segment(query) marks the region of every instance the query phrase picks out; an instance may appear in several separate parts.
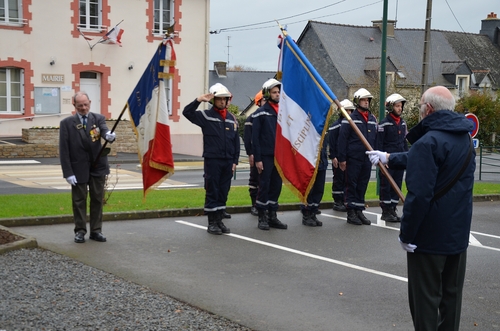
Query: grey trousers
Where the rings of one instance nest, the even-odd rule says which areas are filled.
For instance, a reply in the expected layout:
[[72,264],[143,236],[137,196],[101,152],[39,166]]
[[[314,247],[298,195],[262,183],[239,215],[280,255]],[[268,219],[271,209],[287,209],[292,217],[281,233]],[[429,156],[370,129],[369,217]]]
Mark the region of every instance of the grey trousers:
[[102,218],[104,194],[105,176],[97,177],[90,176],[89,183],[79,183],[72,187],[72,204],[75,226],[74,231],[75,233],[80,232],[87,233],[86,225],[87,195],[89,192],[90,200],[90,217],[89,221],[90,225],[90,232],[102,232]]
[[408,273],[408,281],[409,303],[414,326],[416,331],[458,331],[460,322],[462,297],[466,266],[466,261],[467,253],[465,251],[456,255],[437,255],[417,253],[407,253]]

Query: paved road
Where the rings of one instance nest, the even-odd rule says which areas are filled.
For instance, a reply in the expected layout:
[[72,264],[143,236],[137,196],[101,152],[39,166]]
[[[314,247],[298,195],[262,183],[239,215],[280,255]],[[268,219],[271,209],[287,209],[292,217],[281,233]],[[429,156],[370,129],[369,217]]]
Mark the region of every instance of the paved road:
[[[71,190],[69,186],[62,176],[59,160],[51,158],[42,159],[0,159],[0,194],[52,193]],[[115,190],[136,189],[142,189],[142,177],[137,155],[124,153],[120,153],[120,155],[110,158],[111,177],[109,182],[116,185]],[[164,182],[159,188],[164,189],[184,187],[203,187],[203,164],[202,159],[178,155],[175,165],[176,170],[175,174]],[[489,182],[500,182],[500,154],[491,154],[483,157],[483,164],[479,165],[479,156],[477,160],[476,180],[479,180],[479,169],[481,168],[481,180]],[[243,162],[239,166],[232,186],[244,186],[248,184],[248,164]],[[327,182],[332,182],[331,171],[327,171]],[[373,168],[372,173],[372,180],[376,180],[376,174]]]
[[[354,226],[346,223],[345,214],[324,210],[320,218],[324,223],[324,227],[312,228],[301,226],[299,211],[279,213],[280,219],[289,225],[289,230],[258,231],[256,217],[246,214],[236,214],[225,223],[233,230],[231,235],[214,236],[206,233],[206,217],[192,217],[106,222],[103,230],[109,241],[105,243],[88,241],[84,244],[73,243],[72,224],[12,228],[17,232],[37,237],[39,246],[70,257],[89,265],[159,291],[257,330],[357,330],[411,330],[411,319],[407,302],[407,287],[405,255],[397,241],[398,225],[387,225],[380,219],[379,208],[368,208],[367,215],[375,224],[371,226]],[[475,203],[473,226],[466,278],[461,330],[500,330],[500,227],[497,215],[500,214],[500,205],[498,201]]]

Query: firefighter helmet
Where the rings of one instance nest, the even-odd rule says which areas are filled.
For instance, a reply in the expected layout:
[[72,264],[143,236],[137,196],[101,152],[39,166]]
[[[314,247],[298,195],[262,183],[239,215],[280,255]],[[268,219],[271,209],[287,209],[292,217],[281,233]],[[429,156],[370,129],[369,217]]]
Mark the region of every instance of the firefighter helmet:
[[351,101],[347,99],[345,99],[340,102],[340,103],[343,108],[347,110],[354,110],[355,108],[355,107]]
[[407,100],[399,94],[395,93],[396,94],[391,94],[388,98],[387,96],[385,107],[386,105],[386,110],[389,112],[391,112],[395,109],[393,108],[396,103],[401,102],[402,104],[402,111],[404,108],[404,106]]
[[370,104],[373,97],[369,91],[364,88],[361,88],[354,93],[353,101],[354,105],[358,108],[361,108],[365,110],[370,110],[363,107],[360,107],[359,102],[362,99],[367,98]]
[[[226,102],[228,102],[232,99],[232,95],[226,87],[220,83],[216,83],[209,88],[209,93],[213,94],[214,96],[215,97],[226,98]],[[209,103],[213,104],[214,99],[211,99]]]
[[263,98],[263,96],[262,91],[259,91],[255,96],[254,100],[254,104],[257,106],[261,106],[259,105]]
[[277,86],[281,89],[281,82],[273,78],[268,80],[263,84],[262,89],[263,98],[267,101],[270,97],[270,93],[271,89]]

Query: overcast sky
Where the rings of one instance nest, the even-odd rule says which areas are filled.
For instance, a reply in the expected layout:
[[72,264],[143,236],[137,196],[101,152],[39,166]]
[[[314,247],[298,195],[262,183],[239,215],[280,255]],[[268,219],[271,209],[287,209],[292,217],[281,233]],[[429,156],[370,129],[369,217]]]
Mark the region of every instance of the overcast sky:
[[[229,66],[242,65],[253,70],[276,71],[278,56],[277,39],[280,32],[276,19],[282,26],[286,26],[291,37],[297,40],[305,27],[308,20],[359,26],[372,26],[372,20],[382,20],[383,14],[384,0],[313,0],[309,1],[297,0],[210,0],[210,31],[220,31],[220,33],[210,35],[210,68],[213,69],[213,62],[218,61],[229,62]],[[497,13],[500,19],[500,0],[432,0],[432,13],[431,28],[441,30],[479,33],[482,21],[491,12]],[[396,28],[407,28],[424,29],[427,6],[427,0],[388,0],[388,20],[397,20]]]

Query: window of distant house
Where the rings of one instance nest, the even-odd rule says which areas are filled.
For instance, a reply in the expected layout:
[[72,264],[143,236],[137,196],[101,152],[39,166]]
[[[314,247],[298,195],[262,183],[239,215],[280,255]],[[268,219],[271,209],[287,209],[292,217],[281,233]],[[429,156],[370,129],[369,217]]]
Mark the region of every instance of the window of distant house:
[[158,35],[164,35],[168,27],[172,24],[173,20],[173,0],[154,0],[154,19],[153,34]]
[[392,85],[394,81],[394,72],[386,72],[386,89],[389,89]]
[[102,5],[101,0],[79,0],[79,22],[78,27],[83,29],[90,30],[102,30]]
[[23,84],[24,70],[17,68],[8,68],[4,67],[0,69],[0,114],[7,114],[11,113],[16,114],[22,113],[24,106]]
[[0,0],[0,24],[4,24],[9,25],[18,26],[23,24],[22,9],[22,0]]
[[463,97],[467,92],[469,84],[469,76],[461,76],[457,75],[456,80],[456,84],[458,88],[458,93],[459,97]]

